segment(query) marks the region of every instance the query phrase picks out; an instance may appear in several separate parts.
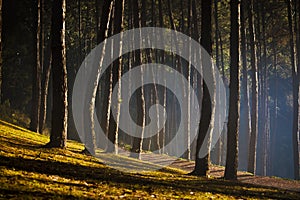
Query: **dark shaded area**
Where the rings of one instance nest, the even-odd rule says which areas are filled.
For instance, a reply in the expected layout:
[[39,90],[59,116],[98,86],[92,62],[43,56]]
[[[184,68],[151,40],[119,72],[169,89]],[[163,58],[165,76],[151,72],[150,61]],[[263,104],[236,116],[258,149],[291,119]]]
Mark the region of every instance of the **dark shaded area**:
[[[67,178],[78,180],[84,180],[88,182],[107,182],[119,184],[122,184],[126,187],[130,188],[137,184],[149,187],[157,188],[162,187],[172,187],[181,190],[188,191],[191,189],[199,191],[215,193],[219,193],[236,196],[244,196],[261,198],[263,196],[264,198],[281,199],[285,199],[287,194],[294,196],[296,200],[300,197],[300,193],[296,192],[282,191],[271,191],[263,194],[259,191],[250,191],[236,190],[235,187],[252,187],[259,189],[260,187],[249,184],[245,184],[237,181],[228,181],[207,179],[191,180],[183,181],[161,180],[149,179],[148,177],[141,174],[126,174],[113,169],[90,167],[59,162],[28,159],[0,156],[0,165],[9,168],[7,169],[22,170],[28,172],[35,172],[50,175],[56,175]],[[12,190],[4,192],[8,195],[12,194]],[[35,194],[32,196],[38,196],[44,194]],[[31,193],[26,191],[24,192],[29,194]],[[17,193],[24,193],[20,191]]]

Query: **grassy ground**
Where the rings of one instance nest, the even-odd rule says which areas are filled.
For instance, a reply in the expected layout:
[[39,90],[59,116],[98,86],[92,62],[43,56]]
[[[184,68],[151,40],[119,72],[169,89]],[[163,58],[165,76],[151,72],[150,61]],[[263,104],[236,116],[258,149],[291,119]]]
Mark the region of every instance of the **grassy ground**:
[[[22,128],[0,120],[0,198],[6,199],[10,198],[25,199],[115,199],[121,198],[130,199],[222,199],[300,199],[300,194],[296,192],[282,191],[270,188],[212,178],[208,179],[190,176],[186,176],[182,171],[169,168],[165,168],[159,171],[151,172],[146,172],[126,173],[115,170],[103,164],[103,160],[78,153],[84,148],[81,144],[71,141],[68,142],[68,148],[64,150],[58,149],[49,149],[41,148],[42,145],[48,142],[48,137],[34,133]],[[125,163],[137,166],[142,162],[112,155],[109,159],[122,159]]]

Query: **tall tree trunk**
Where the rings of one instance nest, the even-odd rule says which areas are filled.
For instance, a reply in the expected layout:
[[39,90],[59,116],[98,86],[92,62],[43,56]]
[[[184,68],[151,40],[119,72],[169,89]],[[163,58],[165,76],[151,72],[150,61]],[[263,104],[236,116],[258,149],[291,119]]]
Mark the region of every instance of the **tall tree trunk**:
[[[132,1],[130,0],[126,1],[125,1],[127,5],[127,19],[128,29],[132,29],[133,27],[133,14]],[[129,71],[130,71],[133,65],[133,56],[134,58],[133,52],[129,52],[128,54],[127,61],[127,66],[126,70]],[[124,144],[127,144],[132,145],[133,141],[133,137],[127,137],[129,136],[125,133],[121,131],[122,135],[123,135],[122,139]],[[131,93],[131,88],[132,84],[131,79],[131,75],[129,74],[128,92],[130,95]],[[132,130],[131,124],[129,122],[127,129],[128,127],[128,130]],[[131,43],[130,46],[131,48]]]
[[[113,114],[114,113],[110,112],[110,118],[108,134],[108,139],[112,142],[108,144],[107,151],[108,152],[113,152],[117,154],[118,152],[118,125],[120,114],[120,103],[119,103],[116,109],[117,109],[117,119],[114,120]],[[117,34],[121,32],[122,30],[123,15],[124,7],[124,0],[115,0],[114,17],[114,25],[113,34]],[[112,74],[112,86],[113,88],[116,84],[119,78],[121,78],[122,69],[121,64],[122,61],[120,57],[113,63]],[[122,46],[120,46],[120,48],[114,50],[116,55],[121,55]],[[118,94],[120,94],[120,86],[119,89]],[[110,95],[111,97],[112,93],[111,91]],[[113,145],[108,145],[111,144],[112,143]]]
[[2,60],[2,0],[0,0],[0,105],[2,102],[2,63],[3,65]]
[[[145,98],[145,109],[146,113],[145,114],[147,115],[147,112],[152,104],[153,100],[157,101],[158,100],[158,96],[156,84],[153,85],[154,89],[153,91],[150,87],[146,87],[144,88]],[[159,132],[152,137],[144,138],[143,142],[146,149],[144,150],[152,150],[152,151],[161,149],[160,148],[159,141]],[[147,26],[146,21],[147,21],[146,16],[147,18],[147,2],[145,1],[141,1],[141,24],[142,28]],[[152,63],[153,55],[152,57],[150,49],[145,49],[145,51],[144,51],[146,55],[147,63]],[[154,73],[152,68],[150,69],[144,69],[147,70],[151,70],[151,71],[153,78],[153,82],[155,82],[155,78]],[[158,108],[157,106],[156,111],[158,119],[156,125],[157,123],[157,127],[159,127],[159,121]],[[154,2],[152,1],[151,9],[153,13],[154,11]],[[152,13],[152,27],[154,27],[154,17]],[[145,121],[146,119],[145,124],[149,124],[148,117],[147,118],[146,116]],[[150,147],[151,148],[146,148],[148,147]],[[155,96],[154,98],[152,97]]]
[[[101,102],[98,102],[100,108],[101,105],[101,109],[102,113],[100,113],[101,117],[100,122],[101,127],[104,131],[104,133],[108,136],[109,123],[110,115],[110,89],[112,78],[112,77],[111,73],[107,73],[111,70],[106,69],[108,70],[103,75],[103,81],[101,87],[100,89],[99,87],[99,92],[101,92],[102,100]],[[100,22],[100,25],[97,30],[97,44],[99,44],[104,41],[105,37],[108,37],[111,33],[112,26],[113,12],[112,14],[113,8],[110,8],[114,5],[112,0],[109,1],[104,1],[102,5],[102,10]],[[101,138],[98,139],[101,140]]]
[[[221,165],[224,165],[225,167],[226,160],[226,156],[227,132],[227,127],[225,123],[221,126],[223,126],[222,136],[221,137],[222,142],[221,151]],[[228,85],[227,80],[225,76],[225,68],[224,55],[223,40],[220,31],[219,31],[220,49],[221,64],[222,74],[222,78],[225,85]]]
[[[136,158],[141,159],[141,155],[143,139],[144,133],[143,134],[145,123],[145,105],[144,92],[144,88],[142,87],[136,91],[136,98],[137,118],[137,122],[136,120],[137,125],[142,126],[142,132],[137,134],[141,137],[134,137],[130,156],[134,158]],[[134,1],[132,7],[133,5],[133,22],[134,28],[140,28],[140,18],[139,5],[139,1]],[[136,49],[134,57],[135,66],[137,66],[141,65],[141,51]],[[143,75],[143,68],[141,68],[141,72]],[[141,76],[141,81],[143,84],[143,79]],[[135,38],[135,39],[139,41],[139,38]]]
[[[208,176],[209,171],[210,157],[210,143],[211,133],[213,129],[212,125],[214,124],[214,118],[215,94],[210,95],[207,85],[203,80],[203,95],[200,124],[199,125],[199,129],[196,147],[196,159],[195,168],[191,174],[201,176]],[[201,22],[201,38],[200,43],[211,56],[212,52],[212,48],[211,35],[212,30],[211,26],[211,22],[212,0],[202,0],[201,3],[201,9],[202,13]],[[212,77],[207,77],[214,82],[214,74],[212,66],[208,67],[206,65],[206,70],[209,70],[208,74]],[[208,154],[202,158],[199,157],[200,149],[204,144],[205,151]],[[204,143],[204,141],[206,134],[210,134],[207,143]]]
[[43,80],[44,72],[45,46],[45,30],[44,15],[45,11],[44,10],[44,0],[41,0],[40,5],[40,28],[40,56],[41,74],[41,95],[39,113],[39,119],[38,132],[41,133],[43,132],[44,125],[42,121],[44,113],[42,113],[43,89]]
[[[88,153],[94,155],[95,155],[96,143],[96,137],[94,127],[95,126],[94,122],[95,104],[97,91],[99,83],[101,69],[102,69],[101,63],[100,63],[96,73],[96,77],[95,82],[91,83],[93,88],[92,89],[91,93],[87,94],[88,102],[85,106],[86,107],[84,108],[89,110],[89,116],[85,116],[84,119],[87,120],[85,126],[87,130],[86,129],[85,138],[85,148],[82,153]],[[97,31],[97,43],[99,44],[104,41],[107,36],[110,23],[110,17],[112,6],[112,0],[108,0],[103,3],[103,4],[100,27]],[[102,50],[102,55],[100,56],[103,56],[105,52],[105,44]]]
[[[193,30],[192,37],[195,41],[200,42],[200,38],[198,22],[198,16],[197,9],[196,0],[192,0],[192,20]],[[194,78],[196,83],[195,86],[198,92],[197,99],[198,99],[198,103],[201,104],[202,102],[203,83],[203,79],[201,75],[197,74],[194,74]],[[192,143],[191,153],[192,159],[195,159],[196,155],[196,145],[197,141],[195,139]],[[197,52],[194,52],[195,55],[192,56],[196,56]]]
[[299,86],[300,76],[300,24],[299,26],[300,18],[300,5],[299,1],[295,1],[296,6],[296,11],[295,16],[296,14],[295,27],[296,37],[297,59],[297,64],[296,66],[294,54],[295,56],[294,45],[294,39],[293,37],[294,35],[292,19],[291,2],[291,0],[287,0],[288,6],[289,29],[290,31],[290,41],[292,70],[293,82],[293,134],[292,138],[293,144],[294,178],[299,181],[299,134],[300,130],[299,123],[300,118],[299,97],[300,93],[299,95],[300,90]]
[[239,21],[238,23],[239,17],[239,1],[231,0],[230,5],[230,10],[231,16],[230,21],[231,21],[230,44],[230,81],[229,90],[230,88],[229,109],[228,123],[227,125],[228,129],[227,150],[226,162],[225,173],[224,177],[228,180],[237,180],[238,156],[238,136],[239,130],[238,126],[239,120],[239,88],[240,84],[239,83]]
[[79,45],[78,50],[78,55],[77,62],[78,68],[80,67],[82,60],[82,43],[81,36],[82,38],[81,33],[82,29],[81,22],[81,0],[78,0],[77,5],[78,3],[77,7],[78,17],[78,40],[79,44],[77,45]]
[[68,102],[67,97],[67,89],[68,91],[67,82],[66,54],[65,39],[65,20],[66,4],[66,0],[54,0],[52,4],[52,9],[51,40],[52,61],[53,87],[53,94],[52,117],[52,124],[51,129],[50,142],[45,146],[50,147],[59,147],[64,148],[66,147],[67,131]]
[[109,21],[110,17],[110,13],[111,9],[112,0],[108,0],[103,2],[101,17],[99,30],[98,28],[97,33],[97,44],[99,44],[104,41],[105,37],[106,39],[106,34]]
[[43,69],[43,73],[41,91],[41,101],[40,110],[39,129],[42,134],[46,121],[47,111],[47,101],[49,85],[51,69],[51,60],[52,58],[51,53],[51,49],[50,45],[47,46],[50,46],[46,48],[44,65]]
[[[187,149],[187,155],[186,159],[191,160],[191,123],[190,125],[191,119],[191,87],[189,86],[184,90],[186,90],[187,96],[187,121],[186,125],[187,143],[186,141]],[[188,17],[188,32],[190,37],[192,37],[193,33],[192,20],[192,0],[189,0]],[[192,70],[191,61],[193,55],[192,54],[192,50],[189,46],[189,60],[187,72],[187,79],[188,83],[191,83]]]
[[252,109],[251,116],[251,129],[250,140],[249,149],[248,166],[247,171],[252,172],[250,173],[255,173],[256,167],[256,151],[257,143],[258,121],[258,90],[257,86],[258,82],[257,71],[257,66],[255,42],[255,37],[253,19],[253,0],[249,0],[251,1],[248,1],[248,21],[249,25],[250,43],[251,64],[251,68],[252,90],[252,102],[251,111]]
[[[162,0],[158,0],[158,15],[159,27],[164,27],[163,13],[163,9]],[[164,149],[166,142],[166,124],[165,124],[160,134],[160,146],[162,147],[161,152],[162,154],[165,153],[165,147]],[[158,87],[161,88],[160,92],[162,92],[162,100],[164,108],[166,108],[167,102],[166,97],[167,99],[167,95],[166,92],[167,92],[166,88],[162,87]],[[164,51],[159,50],[159,58],[161,63],[164,64],[165,64],[165,56]],[[163,36],[163,32],[160,36],[162,42],[164,41]],[[167,118],[166,117],[165,113],[164,111],[163,119]]]
[[[216,55],[216,65],[219,70],[221,69],[220,62],[220,57],[219,53],[220,49],[219,42],[219,27],[218,4],[218,0],[214,0],[214,11],[215,29],[215,45],[216,51],[215,49]],[[214,160],[215,164],[220,165],[221,163],[221,154],[222,142],[220,137],[218,141],[216,144],[214,149],[212,153],[212,160],[214,156]],[[218,122],[214,123],[218,125],[218,126],[222,126],[220,119],[220,115],[217,115],[215,119]],[[220,99],[220,94],[216,94],[216,98],[219,99]],[[216,83],[216,87],[220,87],[220,83]],[[218,106],[220,105],[215,105]],[[222,107],[221,109],[223,109]]]
[[41,96],[41,71],[40,54],[40,50],[41,22],[40,24],[41,16],[41,0],[37,0],[33,2],[33,3],[35,15],[34,20],[35,20],[34,24],[34,44],[36,48],[34,50],[34,61],[32,79],[32,92],[31,111],[31,115],[30,130],[37,132],[39,131],[39,120]]
[[247,170],[248,149],[249,145],[250,123],[249,101],[248,84],[247,61],[247,51],[246,44],[245,21],[245,17],[246,1],[242,0],[241,3],[240,23],[241,45],[241,49],[242,69],[241,92],[241,98],[240,117],[239,140],[239,169],[243,170]]
[[265,123],[265,119],[263,118],[264,114],[263,103],[263,83],[264,85],[262,73],[261,52],[261,20],[259,8],[261,6],[259,0],[253,0],[253,22],[255,37],[256,41],[255,42],[257,70],[257,77],[258,75],[257,84],[258,96],[257,100],[258,108],[259,108],[257,112],[258,119],[257,124],[258,128],[257,132],[257,136],[256,143],[257,141],[256,154],[256,164],[255,168],[256,168],[255,173],[261,175],[262,175],[262,162],[265,137],[265,136],[263,132],[263,127]]
[[[145,124],[148,124],[149,122],[147,115],[147,111],[148,111],[151,105],[151,99],[150,90],[149,92],[150,87],[146,87],[148,86],[144,87],[145,108]],[[141,21],[141,27],[146,27],[146,19],[147,15],[146,6],[147,1],[141,1],[141,17],[140,15]],[[150,147],[154,145],[153,144],[154,142],[152,137],[146,137],[148,138],[143,138],[143,145],[142,149],[148,151],[152,150],[154,149]],[[151,62],[151,58],[149,49],[146,49],[141,51],[142,54],[146,54],[147,63],[149,63]],[[149,69],[144,69],[147,70]]]
[[[169,134],[170,132],[170,138],[172,138],[174,134],[173,130],[176,128],[176,124],[178,117],[178,111],[174,103],[176,98],[174,95],[172,99],[168,103],[173,106],[172,115],[172,120],[170,120],[170,129]],[[168,14],[170,22],[171,28],[172,29],[176,31],[177,30],[176,25],[174,21],[174,19],[172,7],[172,2],[169,0],[167,0],[167,6]],[[172,54],[172,66],[173,66],[181,73],[183,73],[182,67],[181,60],[180,56]],[[176,44],[175,42],[175,47],[178,52],[179,49],[177,42]],[[174,41],[177,41],[177,36],[178,35],[174,34]],[[178,145],[178,142],[175,136],[175,145]],[[185,89],[186,88],[182,87],[183,94],[185,94]],[[175,152],[178,150],[174,148],[174,149],[171,150],[171,152]],[[176,84],[178,80],[174,79],[174,84]],[[183,81],[183,78],[180,80]]]
[[271,169],[271,173],[274,174],[275,172],[277,162],[276,160],[277,156],[276,154],[278,146],[277,147],[278,134],[277,130],[278,122],[278,80],[277,59],[277,53],[276,38],[273,38],[272,43],[273,59],[272,64],[274,69],[275,77],[274,79],[275,83],[274,88],[275,92],[274,97],[274,111],[272,117],[272,127],[271,146],[271,156],[272,162]]
[[268,175],[269,173],[269,169],[268,171],[269,165],[269,152],[268,154],[270,147],[269,145],[270,141],[269,126],[268,101],[268,96],[269,96],[268,91],[268,87],[267,66],[267,54],[266,29],[266,25],[265,21],[266,19],[266,15],[265,11],[266,11],[265,7],[265,3],[261,3],[260,9],[262,20],[262,60],[261,58],[262,66],[262,75],[263,85],[262,90],[263,98],[262,96],[263,115],[263,119],[265,119],[265,122],[263,123],[262,132],[264,136],[264,142],[262,156],[262,169],[263,175]]
[[[296,22],[297,28],[296,45],[297,43],[297,68],[298,90],[298,99],[300,96],[300,57],[300,23],[299,25],[300,19],[300,3],[299,1],[295,1],[297,2],[297,9],[298,17]],[[300,120],[300,109],[299,98],[298,100],[298,133],[294,135],[294,155],[298,157],[293,159],[295,160],[295,165],[298,165],[298,175],[297,180],[299,180],[300,179],[299,170],[299,148],[300,132],[299,134],[300,126],[299,128]],[[296,175],[294,176],[297,176],[297,171],[295,170]],[[297,166],[293,166],[296,168],[297,170]],[[298,161],[297,163],[297,159],[298,158]]]

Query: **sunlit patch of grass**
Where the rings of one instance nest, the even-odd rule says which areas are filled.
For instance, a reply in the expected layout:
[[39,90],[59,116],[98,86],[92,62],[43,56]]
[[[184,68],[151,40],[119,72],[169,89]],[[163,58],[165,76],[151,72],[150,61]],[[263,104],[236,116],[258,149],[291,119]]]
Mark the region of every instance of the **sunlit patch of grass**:
[[[151,164],[143,161],[112,154],[105,154],[98,151],[99,158],[97,158],[79,153],[85,147],[81,144],[73,141],[68,141],[66,149],[48,149],[40,147],[49,141],[49,137],[31,132],[26,129],[10,124],[6,122],[0,121],[0,198],[37,199],[72,199],[76,198],[89,199],[118,199],[122,198],[127,199],[137,199],[141,198],[158,199],[234,199],[238,198],[257,199],[271,198],[284,199],[299,199],[299,193],[285,191],[281,191],[271,188],[262,187],[236,182],[213,179],[202,178],[193,176],[187,176],[184,171],[167,167],[157,171],[147,171]],[[139,170],[132,173],[127,173],[115,170],[104,164],[108,160],[112,163],[124,163],[124,167],[132,166]]]

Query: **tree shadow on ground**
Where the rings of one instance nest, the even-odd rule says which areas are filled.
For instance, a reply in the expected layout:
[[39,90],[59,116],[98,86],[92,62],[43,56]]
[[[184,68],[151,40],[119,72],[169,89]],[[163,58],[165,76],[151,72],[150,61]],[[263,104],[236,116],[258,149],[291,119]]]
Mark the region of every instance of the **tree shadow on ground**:
[[[157,178],[141,174],[133,173],[124,173],[103,165],[98,167],[80,165],[49,160],[28,159],[12,157],[0,156],[0,165],[12,169],[30,172],[35,172],[48,175],[57,175],[61,177],[78,180],[81,180],[89,182],[107,182],[119,184],[123,184],[124,186],[129,188],[133,185],[147,186],[156,188],[171,187],[183,191],[188,191],[190,190],[223,194],[237,196],[262,197],[262,188],[271,189],[266,187],[259,187],[254,185],[242,183],[235,181],[229,181],[201,178],[197,178],[189,179],[189,178],[177,180],[171,177],[170,173],[170,180],[158,180]],[[272,190],[264,191],[263,197],[266,198],[281,199],[286,197],[288,192],[292,197],[295,196],[295,199],[299,198],[300,193],[294,192]],[[253,188],[248,190],[247,188]]]

